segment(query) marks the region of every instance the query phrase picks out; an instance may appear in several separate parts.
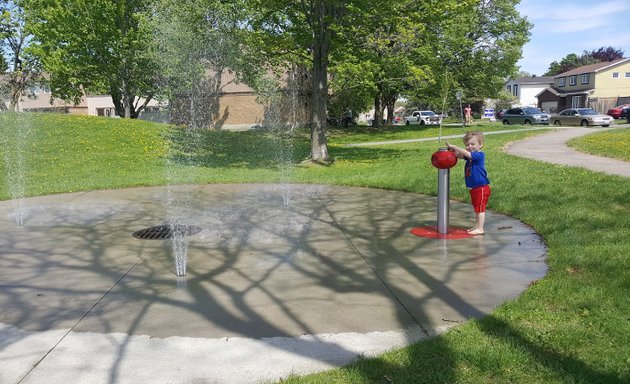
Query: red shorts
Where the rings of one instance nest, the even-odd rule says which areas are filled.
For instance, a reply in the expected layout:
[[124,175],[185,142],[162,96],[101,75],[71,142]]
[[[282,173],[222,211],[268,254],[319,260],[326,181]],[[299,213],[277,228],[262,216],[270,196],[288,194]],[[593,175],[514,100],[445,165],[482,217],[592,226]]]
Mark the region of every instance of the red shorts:
[[477,187],[470,189],[471,200],[475,213],[485,212],[486,206],[491,193],[489,185],[485,185],[483,186]]

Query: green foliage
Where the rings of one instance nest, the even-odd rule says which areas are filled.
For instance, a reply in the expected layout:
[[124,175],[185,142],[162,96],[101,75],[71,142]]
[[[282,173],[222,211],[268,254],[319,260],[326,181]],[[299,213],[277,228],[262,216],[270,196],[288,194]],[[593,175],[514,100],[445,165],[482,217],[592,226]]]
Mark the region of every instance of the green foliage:
[[463,91],[464,103],[479,101],[489,97],[494,98],[503,87],[504,79],[514,74],[516,63],[521,55],[523,45],[528,41],[531,24],[516,11],[517,0],[501,0],[489,2],[468,1],[450,2],[441,5],[442,16],[433,16],[425,20],[427,34],[422,41],[428,54],[422,55],[431,71],[432,77],[436,82],[435,86],[411,88],[402,94],[420,105],[432,106],[440,110],[443,105],[450,106],[459,105],[455,97],[456,91]]
[[612,60],[623,58],[624,52],[610,47],[602,47],[598,49],[590,51],[585,51],[580,55],[573,53],[571,53],[566,56],[559,62],[555,61],[551,63],[547,71],[544,75],[549,76],[557,75],[582,66]]
[[[30,36],[25,27],[25,18],[21,0],[1,0],[0,5],[0,73],[6,73],[0,80],[0,98],[9,100],[9,109],[15,111],[19,110],[19,103],[21,98],[26,95],[28,88],[40,82],[40,68],[38,60],[30,53],[27,47]],[[4,109],[4,103],[0,103],[0,109]]]
[[[62,2],[47,0],[23,0],[28,23],[28,29],[34,36],[32,51],[41,61],[46,72],[50,75],[49,84],[54,96],[77,104],[85,93],[111,95],[118,115],[122,117],[136,117],[156,92],[160,80],[158,66],[152,53],[154,48],[150,30],[145,22],[149,0],[137,0],[118,1],[110,0],[75,0]],[[137,97],[145,97],[145,104],[137,104]]]
[[198,0],[183,2],[171,0],[163,0],[154,2],[149,23],[155,43],[154,59],[159,65],[161,76],[161,97],[169,100],[170,114],[173,123],[184,124],[194,127],[211,127],[220,119],[219,98],[225,87],[224,76],[227,72],[234,73],[240,78],[252,77],[252,68],[258,68],[254,63],[243,57],[240,47],[242,45],[239,22],[246,18],[243,2],[239,1],[226,2],[213,0]]
[[328,106],[329,115],[339,117],[348,110],[358,112],[368,110],[373,102],[377,88],[372,74],[376,72],[376,68],[369,62],[360,61],[355,63],[351,62],[345,62],[337,64],[331,71],[331,93]]
[[365,70],[362,74],[362,81],[357,81],[352,90],[365,84],[363,95],[373,100],[375,112],[374,120],[376,125],[380,123],[383,109],[389,109],[388,119],[392,118],[395,101],[409,90],[421,93],[433,85],[432,68],[428,65],[433,55],[426,40],[434,38],[430,31],[433,26],[443,21],[446,10],[453,5],[451,1],[439,2],[413,2],[409,1],[393,2],[381,2],[375,1],[361,7],[352,8],[357,24],[339,29],[344,38],[344,42],[340,46],[344,49],[335,51],[333,58],[333,73],[344,71],[346,62],[361,63]]
[[518,98],[513,95],[505,90],[504,88],[498,95],[496,99],[495,107],[495,111],[499,111],[503,109],[507,109],[511,108],[518,99]]
[[545,74],[545,76],[551,76],[566,72],[572,69],[582,66],[596,63],[598,62],[594,57],[582,55],[580,56],[574,53],[570,53],[558,63],[555,61],[550,64],[549,68]]

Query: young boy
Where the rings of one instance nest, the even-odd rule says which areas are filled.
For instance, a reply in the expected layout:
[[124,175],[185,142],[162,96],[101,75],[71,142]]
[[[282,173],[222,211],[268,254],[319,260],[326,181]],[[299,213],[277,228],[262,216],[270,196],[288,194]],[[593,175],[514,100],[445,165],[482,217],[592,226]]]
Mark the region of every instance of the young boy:
[[490,193],[490,184],[485,167],[485,153],[480,150],[483,148],[483,136],[482,132],[474,131],[467,131],[463,140],[466,148],[461,148],[446,142],[447,147],[454,152],[459,158],[466,159],[465,172],[465,181],[466,185],[470,190],[471,200],[476,216],[476,225],[467,232],[474,235],[480,235],[484,234],[485,210]]

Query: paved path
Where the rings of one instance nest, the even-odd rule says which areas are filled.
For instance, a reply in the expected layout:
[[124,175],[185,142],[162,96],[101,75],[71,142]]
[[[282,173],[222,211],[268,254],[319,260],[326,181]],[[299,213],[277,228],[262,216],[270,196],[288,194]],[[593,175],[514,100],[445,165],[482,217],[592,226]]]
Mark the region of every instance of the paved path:
[[579,128],[563,129],[531,137],[514,143],[507,148],[506,152],[515,155],[536,160],[562,165],[581,167],[591,170],[608,174],[630,177],[630,162],[621,161],[615,159],[596,156],[579,152],[570,148],[565,144],[571,139],[582,136],[595,133],[614,128],[583,128]]
[[[561,165],[581,167],[608,174],[630,177],[630,163],[610,158],[596,156],[579,152],[570,148],[565,144],[571,139],[582,136],[612,129],[625,128],[630,128],[630,124],[618,124],[614,127],[609,128],[539,127],[493,131],[484,133],[484,135],[491,135],[526,131],[555,129],[551,132],[539,135],[513,143],[505,151],[514,155]],[[371,142],[347,144],[347,146],[357,147],[399,144],[462,138],[463,134],[438,137]]]
[[[413,139],[396,140],[384,141],[370,142],[356,143],[346,144],[347,147],[352,147],[375,146],[397,144],[401,144],[417,142],[422,142],[440,140],[440,139],[444,140],[456,138],[462,138],[464,134],[457,134],[455,135],[450,135],[439,137],[433,137]],[[490,135],[517,132],[539,130],[547,130],[549,129],[548,125],[543,127],[522,128],[518,129],[510,129],[495,131],[487,132],[483,134]]]

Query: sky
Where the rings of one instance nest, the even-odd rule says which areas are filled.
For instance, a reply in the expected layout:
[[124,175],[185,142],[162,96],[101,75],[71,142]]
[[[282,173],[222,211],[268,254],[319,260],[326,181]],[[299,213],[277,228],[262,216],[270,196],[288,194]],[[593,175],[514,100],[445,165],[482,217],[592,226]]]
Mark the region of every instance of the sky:
[[624,51],[624,57],[630,57],[630,0],[521,0],[520,4],[515,8],[533,24],[529,43],[523,47],[523,58],[516,63],[522,71],[540,76],[545,73],[553,61],[560,61],[571,52],[580,55],[585,51],[590,51],[609,46]]

